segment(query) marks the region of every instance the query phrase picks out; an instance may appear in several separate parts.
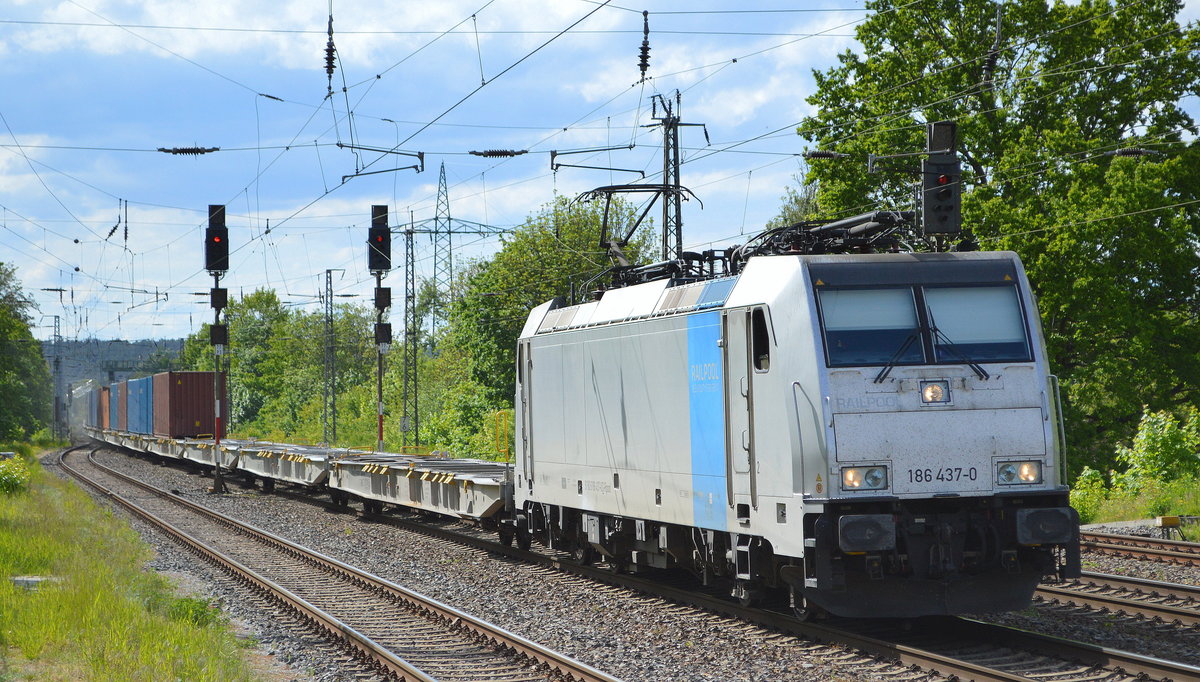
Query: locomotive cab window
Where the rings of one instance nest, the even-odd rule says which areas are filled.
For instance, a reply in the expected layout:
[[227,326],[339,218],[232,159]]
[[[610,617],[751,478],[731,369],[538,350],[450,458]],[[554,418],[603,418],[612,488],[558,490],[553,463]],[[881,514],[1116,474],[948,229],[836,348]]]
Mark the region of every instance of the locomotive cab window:
[[1022,312],[1015,288],[1011,286],[925,288],[923,293],[933,338],[933,349],[936,362],[959,362],[965,357],[975,362],[1031,361],[1031,357]]
[[751,317],[751,325],[752,347],[754,366],[757,371],[764,372],[768,371],[770,367],[770,340],[764,308],[755,308]]
[[842,366],[880,365],[892,362],[903,364],[921,363],[925,361],[913,291],[907,288],[854,289],[823,289],[818,292],[828,364],[832,367]]

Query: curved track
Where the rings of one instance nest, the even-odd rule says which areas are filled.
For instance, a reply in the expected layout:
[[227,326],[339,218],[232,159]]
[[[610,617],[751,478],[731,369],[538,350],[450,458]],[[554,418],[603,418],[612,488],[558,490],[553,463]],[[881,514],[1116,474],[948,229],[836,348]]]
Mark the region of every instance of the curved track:
[[933,618],[914,621],[831,621],[827,623],[801,622],[787,613],[742,606],[720,595],[702,593],[695,586],[677,587],[633,575],[614,573],[606,567],[580,565],[565,555],[527,551],[501,545],[490,535],[453,522],[436,524],[390,516],[374,516],[374,520],[392,523],[413,531],[579,575],[588,579],[632,589],[820,642],[849,647],[880,658],[959,679],[980,681],[1051,680],[1058,682],[1111,682],[1141,680],[1200,680],[1199,667],[963,618]]
[[[602,567],[580,565],[564,555],[522,550],[500,544],[494,535],[457,521],[425,517],[366,514],[373,520],[385,522],[416,532],[577,575],[582,578],[628,588],[812,640],[850,648],[892,662],[966,680],[1044,680],[1057,682],[1088,681],[1119,682],[1141,679],[1170,680],[1200,680],[1200,668],[967,619],[944,618],[902,622],[896,621],[804,623],[785,613],[742,607],[721,595],[704,594],[693,585],[677,587],[631,575],[616,574]],[[324,501],[281,491],[285,495],[310,504],[325,505]],[[869,661],[864,666],[879,666]]]
[[208,560],[302,617],[323,633],[342,642],[379,674],[402,680],[478,680],[517,681],[555,679],[610,682],[614,679],[589,667],[425,597],[163,491],[158,490],[82,457],[65,452],[61,456],[63,470],[92,486],[122,506],[155,525]]

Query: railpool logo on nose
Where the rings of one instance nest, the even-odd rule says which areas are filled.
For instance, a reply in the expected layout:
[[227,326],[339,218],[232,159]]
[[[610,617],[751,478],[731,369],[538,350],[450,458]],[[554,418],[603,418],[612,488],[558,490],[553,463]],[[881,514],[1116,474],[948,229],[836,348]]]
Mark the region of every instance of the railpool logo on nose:
[[861,397],[837,398],[836,402],[837,408],[841,410],[852,409],[891,408],[898,407],[898,399],[894,396],[873,396],[871,397]]

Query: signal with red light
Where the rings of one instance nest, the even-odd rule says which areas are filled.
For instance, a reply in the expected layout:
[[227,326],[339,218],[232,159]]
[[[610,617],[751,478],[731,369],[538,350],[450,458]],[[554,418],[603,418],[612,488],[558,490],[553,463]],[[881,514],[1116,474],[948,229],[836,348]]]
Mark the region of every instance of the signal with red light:
[[921,201],[925,234],[958,234],[961,230],[961,173],[957,155],[938,154],[922,161],[922,188]]
[[228,270],[229,253],[228,230],[225,224],[225,205],[209,205],[209,223],[205,233],[205,269],[211,272],[223,272]]
[[368,236],[368,270],[372,272],[385,272],[391,269],[391,234],[388,224],[388,207],[384,205],[372,205],[372,221]]

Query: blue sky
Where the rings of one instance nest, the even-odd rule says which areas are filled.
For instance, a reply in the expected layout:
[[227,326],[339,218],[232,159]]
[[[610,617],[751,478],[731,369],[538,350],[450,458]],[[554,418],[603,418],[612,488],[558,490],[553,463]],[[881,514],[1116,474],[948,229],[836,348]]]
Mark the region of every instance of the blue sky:
[[[389,204],[392,225],[435,216],[439,168],[445,164],[452,217],[500,227],[514,227],[557,195],[572,197],[595,186],[635,181],[637,174],[573,168],[550,169],[550,152],[635,145],[633,149],[560,157],[559,162],[644,170],[653,182],[662,164],[661,135],[651,121],[650,98],[681,91],[683,120],[707,127],[682,129],[682,182],[702,200],[683,204],[685,249],[728,245],[773,218],[805,148],[794,127],[809,111],[813,69],[829,68],[865,14],[859,0],[808,3],[652,2],[601,5],[590,0],[472,0],[369,2],[361,0],[214,0],[207,2],[124,0],[10,1],[0,13],[0,80],[0,261],[13,263],[45,315],[59,315],[65,338],[168,338],[188,335],[213,316],[203,296],[213,281],[203,270],[203,234],[207,204],[226,204],[234,254],[224,284],[234,295],[270,286],[287,302],[316,311],[326,269],[334,269],[335,292],[369,303],[373,281],[365,269],[365,236],[372,204]],[[425,153],[425,169],[342,177],[413,164],[413,158],[338,148],[338,143]],[[456,267],[496,249],[497,238],[455,237]],[[645,82],[638,69],[644,9],[650,12],[650,63]],[[326,31],[331,7],[338,64],[330,84],[325,68]],[[432,244],[417,237],[417,277],[432,276]],[[193,156],[162,154],[157,148],[220,147],[220,152]],[[467,152],[490,149],[529,150],[512,159],[480,158]],[[394,270],[386,283],[401,302],[402,272]],[[38,338],[51,336],[50,318],[39,318]],[[402,263],[398,239],[392,260]]]

